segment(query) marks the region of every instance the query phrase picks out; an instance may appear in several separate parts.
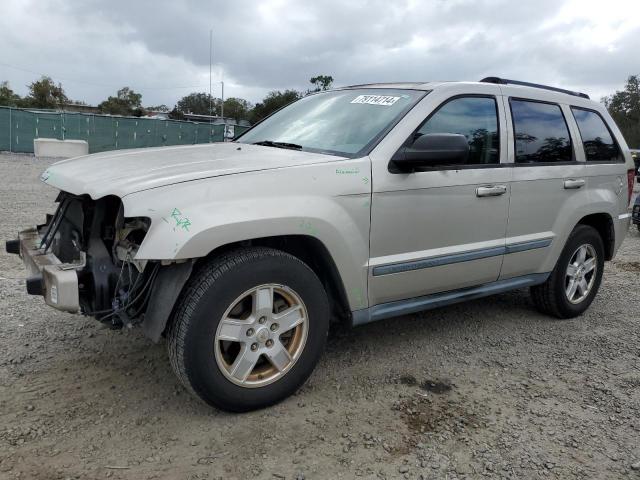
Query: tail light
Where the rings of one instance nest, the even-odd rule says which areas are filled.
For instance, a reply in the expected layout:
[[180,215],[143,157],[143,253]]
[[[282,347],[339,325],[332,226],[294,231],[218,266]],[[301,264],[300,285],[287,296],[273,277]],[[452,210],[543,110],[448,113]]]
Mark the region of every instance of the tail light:
[[628,202],[630,202],[632,197],[635,178],[635,171],[634,169],[630,169],[627,173],[628,185]]

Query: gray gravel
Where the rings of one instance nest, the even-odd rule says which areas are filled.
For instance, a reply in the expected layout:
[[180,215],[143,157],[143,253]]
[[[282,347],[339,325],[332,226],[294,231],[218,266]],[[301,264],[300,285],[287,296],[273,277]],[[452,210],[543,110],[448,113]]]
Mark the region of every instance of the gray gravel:
[[[313,479],[362,477],[367,479],[562,478],[640,478],[640,268],[638,230],[632,228],[616,260],[607,264],[603,287],[589,311],[581,318],[561,322],[535,312],[525,290],[348,330],[334,328],[324,357],[311,379],[298,394],[270,409],[236,416],[213,410],[188,395],[172,374],[163,344],[152,345],[137,330],[109,331],[91,319],[57,312],[25,293],[23,268],[18,258],[0,253],[0,478],[57,479],[73,478],[156,479]],[[12,238],[18,229],[38,222],[52,209],[55,192],[37,180],[49,162],[28,156],[0,155],[0,239]]]

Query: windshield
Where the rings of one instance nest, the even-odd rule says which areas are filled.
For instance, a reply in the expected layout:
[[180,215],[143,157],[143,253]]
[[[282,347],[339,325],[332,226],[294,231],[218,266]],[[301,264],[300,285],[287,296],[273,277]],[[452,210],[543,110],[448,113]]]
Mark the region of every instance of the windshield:
[[398,89],[352,89],[331,91],[310,95],[289,105],[266,119],[248,131],[236,141],[240,143],[258,143],[274,147],[287,148],[295,148],[308,151],[353,157],[368,153],[366,150],[392,127],[426,92],[422,91]]

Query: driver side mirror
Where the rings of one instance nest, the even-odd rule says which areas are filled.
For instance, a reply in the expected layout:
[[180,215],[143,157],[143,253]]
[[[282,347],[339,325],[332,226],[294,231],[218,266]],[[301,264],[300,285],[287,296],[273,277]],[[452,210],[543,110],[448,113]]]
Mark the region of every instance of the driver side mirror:
[[432,167],[446,165],[461,165],[467,162],[469,154],[469,145],[465,136],[460,134],[438,133],[419,135],[412,144],[401,148],[392,159],[392,163],[398,171],[411,171],[424,167]]

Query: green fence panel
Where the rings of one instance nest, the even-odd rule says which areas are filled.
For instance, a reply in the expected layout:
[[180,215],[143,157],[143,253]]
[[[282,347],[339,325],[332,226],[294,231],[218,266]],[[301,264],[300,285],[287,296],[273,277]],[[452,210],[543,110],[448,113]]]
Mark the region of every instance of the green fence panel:
[[0,107],[0,126],[7,128],[0,128],[0,151],[11,151],[11,136],[12,110],[4,107]]
[[58,113],[43,113],[39,112],[34,114],[35,118],[35,125],[34,138],[47,138],[63,140],[63,132],[62,115]]
[[167,138],[164,144],[169,145],[181,145],[191,143],[187,141],[188,136],[186,132],[186,128],[183,128],[184,124],[182,122],[170,120],[166,120],[166,134]]
[[[183,145],[219,142],[224,140],[225,124],[214,124],[145,118],[112,116],[70,112],[37,111],[0,107],[0,150],[33,153],[33,139],[38,138],[52,138],[62,140],[83,140],[88,142],[90,153],[121,149],[153,147],[169,145]],[[236,137],[249,127],[234,125]]]
[[83,140],[88,142],[89,140],[91,124],[91,115],[76,113],[63,113],[63,124],[65,139],[72,140]]
[[158,120],[151,119],[147,119],[141,118],[138,122],[135,134],[136,138],[137,146],[143,148],[148,147],[152,147],[156,146],[155,141],[155,127]]
[[115,125],[116,129],[115,133],[116,139],[116,149],[128,149],[137,147],[137,139],[136,130],[139,119],[127,118],[122,117],[115,119]]
[[212,142],[220,142],[224,141],[224,137],[225,125],[223,124],[214,124],[213,127],[213,131]]
[[238,137],[241,134],[248,130],[251,127],[245,126],[235,125],[235,128],[234,137]]
[[106,151],[118,149],[116,142],[116,129],[114,117],[104,116],[94,116],[91,117],[88,143],[89,141],[89,153],[101,152]]
[[28,153],[33,152],[33,141],[35,137],[36,127],[36,115],[31,112],[20,110],[13,110],[12,115],[12,151],[17,152]]
[[210,142],[211,132],[212,130],[208,124],[202,124],[200,123],[195,125],[195,142],[193,142],[197,144],[208,143]]

